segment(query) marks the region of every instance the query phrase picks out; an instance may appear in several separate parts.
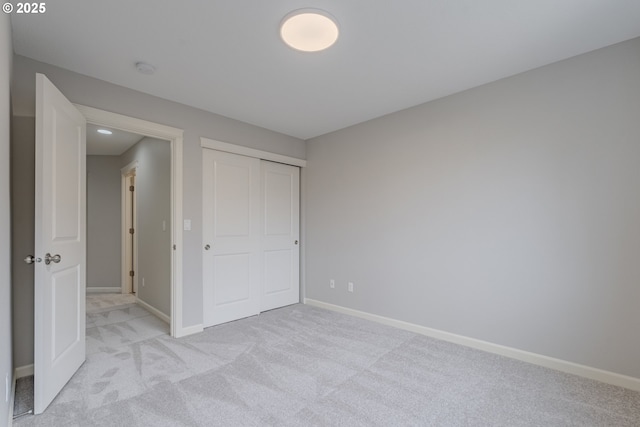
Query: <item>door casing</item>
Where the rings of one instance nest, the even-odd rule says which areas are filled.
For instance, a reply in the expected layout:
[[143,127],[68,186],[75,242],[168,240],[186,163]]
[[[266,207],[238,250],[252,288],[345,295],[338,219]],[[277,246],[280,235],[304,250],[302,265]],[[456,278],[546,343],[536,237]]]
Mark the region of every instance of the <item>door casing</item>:
[[[133,292],[137,294],[138,269],[137,262],[138,258],[137,249],[138,248],[137,239],[138,234],[135,232],[137,228],[137,218],[135,196],[134,191],[133,201],[129,189],[131,177],[135,176],[138,165],[138,161],[133,161],[121,169],[121,271],[121,293],[126,294]],[[129,273],[132,269],[135,273],[133,280]],[[134,228],[134,234],[129,233],[129,228]]]

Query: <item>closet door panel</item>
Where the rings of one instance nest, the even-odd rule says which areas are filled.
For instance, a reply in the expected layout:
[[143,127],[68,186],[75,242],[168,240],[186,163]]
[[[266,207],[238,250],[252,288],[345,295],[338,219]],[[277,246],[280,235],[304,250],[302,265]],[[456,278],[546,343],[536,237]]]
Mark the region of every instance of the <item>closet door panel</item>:
[[204,326],[210,326],[258,314],[260,310],[261,255],[260,246],[260,163],[258,159],[213,150],[203,149],[203,282]]
[[299,302],[299,167],[265,161],[261,162],[261,180],[262,258],[262,284],[261,311],[267,310],[292,304]]

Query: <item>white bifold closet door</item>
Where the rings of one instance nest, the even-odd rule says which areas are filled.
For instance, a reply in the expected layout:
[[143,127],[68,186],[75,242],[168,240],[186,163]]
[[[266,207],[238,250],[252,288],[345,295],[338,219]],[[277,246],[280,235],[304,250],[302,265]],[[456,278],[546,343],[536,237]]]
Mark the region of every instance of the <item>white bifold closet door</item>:
[[210,326],[254,315],[262,311],[299,302],[299,168],[265,161],[254,158],[207,149],[203,149],[203,268],[204,326]]

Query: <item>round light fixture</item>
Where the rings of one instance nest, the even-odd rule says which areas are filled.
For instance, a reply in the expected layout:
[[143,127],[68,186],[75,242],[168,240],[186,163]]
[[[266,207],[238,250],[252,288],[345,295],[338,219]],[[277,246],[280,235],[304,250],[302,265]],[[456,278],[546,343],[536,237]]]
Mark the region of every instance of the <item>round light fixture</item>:
[[334,17],[324,11],[316,9],[300,9],[289,13],[283,20],[280,27],[280,35],[282,39],[286,44],[294,49],[305,52],[316,52],[324,50],[333,45],[337,40],[339,33],[338,25]]
[[105,129],[98,129],[97,132],[101,134],[107,135],[111,135],[113,132],[109,130]]

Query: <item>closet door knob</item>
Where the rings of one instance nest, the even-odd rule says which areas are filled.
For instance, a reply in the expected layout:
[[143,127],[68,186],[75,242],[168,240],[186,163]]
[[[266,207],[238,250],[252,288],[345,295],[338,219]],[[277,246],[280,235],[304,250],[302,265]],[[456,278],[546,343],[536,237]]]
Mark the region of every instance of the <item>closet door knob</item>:
[[206,244],[204,248],[205,250],[209,250],[210,249],[210,245],[208,244]]

